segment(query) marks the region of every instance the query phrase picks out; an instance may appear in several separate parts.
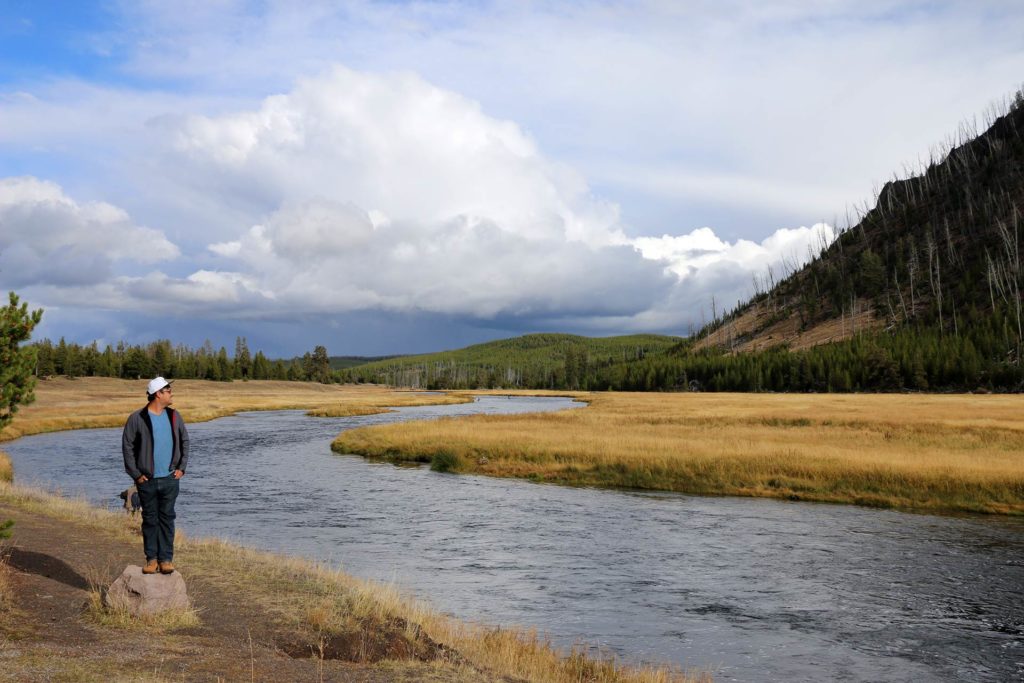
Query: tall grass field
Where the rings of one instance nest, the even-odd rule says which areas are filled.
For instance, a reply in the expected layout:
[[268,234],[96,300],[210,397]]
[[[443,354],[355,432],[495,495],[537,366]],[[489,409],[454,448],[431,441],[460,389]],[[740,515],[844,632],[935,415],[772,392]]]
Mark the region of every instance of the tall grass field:
[[[342,385],[268,380],[225,382],[201,380],[178,380],[173,382],[175,398],[174,407],[180,411],[187,423],[205,421],[244,411],[302,409],[318,416],[339,417],[387,412],[391,407],[463,403],[472,400],[462,396],[396,391],[376,385]],[[145,388],[148,380],[137,381],[98,377],[76,378],[55,377],[38,381],[35,392],[37,401],[20,409],[14,421],[0,432],[0,442],[32,434],[73,429],[123,426],[129,413],[146,404]]]
[[597,393],[580,395],[590,406],[557,413],[470,417],[366,427],[342,433],[333,444],[334,451],[399,461],[429,462],[440,470],[522,478],[571,485],[622,487],[704,494],[754,496],[926,510],[1024,514],[1024,397],[1013,395],[879,395]]

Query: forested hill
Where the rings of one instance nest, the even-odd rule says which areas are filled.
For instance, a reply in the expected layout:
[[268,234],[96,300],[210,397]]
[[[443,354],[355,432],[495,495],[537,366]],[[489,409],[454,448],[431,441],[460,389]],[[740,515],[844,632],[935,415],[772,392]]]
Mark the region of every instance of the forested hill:
[[874,207],[807,266],[778,283],[769,282],[751,301],[700,331],[701,347],[713,344],[736,350],[752,350],[785,343],[797,348],[847,338],[865,329],[892,329],[908,325],[924,325],[952,335],[963,334],[980,321],[995,317],[1005,353],[1019,354],[1021,326],[1021,214],[1024,209],[1024,94],[1018,92],[1007,113],[997,118],[988,130],[931,161],[922,174],[884,184]]
[[[1024,94],[1020,93],[984,133],[950,147],[916,176],[884,184],[875,206],[808,265],[777,283],[767,278],[762,289],[750,301],[705,328],[697,335],[695,348],[747,353],[777,347],[799,350],[842,341],[848,351],[856,339],[873,346],[888,378],[860,388],[972,388],[1020,389],[1022,346],[1022,214],[1024,210]],[[843,349],[819,350],[818,356],[830,355],[836,369],[843,370]],[[847,383],[820,376],[819,388],[837,388]]]
[[[398,357],[393,354],[388,356],[376,356],[372,357],[362,356],[329,356],[329,366],[331,370],[341,370],[365,364]],[[302,357],[293,359],[293,362],[302,362]]]
[[575,389],[586,386],[586,379],[598,369],[616,365],[621,365],[664,354],[671,349],[679,349],[687,343],[682,338],[656,335],[637,335],[597,338],[565,334],[533,334],[475,345],[458,350],[396,358],[357,366],[344,371],[346,380],[360,382],[376,382],[394,385],[437,389],[460,388],[524,387],[528,388]]

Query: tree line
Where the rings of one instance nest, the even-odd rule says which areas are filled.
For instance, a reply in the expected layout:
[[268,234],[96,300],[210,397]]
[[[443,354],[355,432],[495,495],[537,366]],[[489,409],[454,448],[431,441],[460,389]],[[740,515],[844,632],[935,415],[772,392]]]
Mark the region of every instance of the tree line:
[[605,391],[864,392],[925,391],[937,392],[962,391],[1024,392],[1024,368],[1005,352],[1013,344],[1015,319],[1002,313],[992,315],[967,311],[962,332],[957,335],[942,334],[935,326],[921,324],[889,331],[861,333],[845,341],[826,344],[799,351],[778,347],[760,352],[732,353],[718,348],[695,351],[689,340],[670,350],[628,359],[594,355],[579,344],[565,347],[560,365],[519,363],[495,364],[440,360],[409,365],[353,368],[344,374],[345,381],[385,383],[394,386],[433,390],[503,388]]
[[460,361],[450,357],[408,364],[375,364],[331,371],[326,348],[321,345],[297,359],[269,360],[261,351],[251,354],[244,338],[237,338],[234,355],[209,343],[195,349],[163,339],[144,345],[117,344],[100,351],[95,343],[85,346],[46,339],[33,344],[35,375],[100,376],[137,379],[161,375],[171,378],[223,381],[254,379],[366,383],[433,390],[503,388],[569,390],[663,391],[840,392],[871,391],[1024,391],[1024,369],[1012,356],[1016,320],[1010,315],[970,309],[965,312],[962,334],[942,334],[935,326],[923,324],[879,332],[867,332],[846,340],[794,352],[782,347],[756,352],[735,354],[719,349],[696,351],[687,339],[668,349],[624,355],[597,354],[580,343],[562,345],[558,361],[504,357],[501,362]]
[[138,379],[161,375],[170,379],[203,379],[217,381],[248,380],[284,380],[329,383],[341,381],[340,373],[332,370],[325,346],[317,346],[299,358],[270,360],[262,351],[251,352],[245,337],[236,337],[234,353],[230,355],[224,346],[215,349],[209,340],[196,349],[164,339],[141,345],[131,345],[122,341],[113,346],[108,344],[101,351],[96,341],[86,346],[67,341],[62,337],[56,344],[46,338],[31,345],[35,355],[34,374],[39,377],[62,375],[70,377],[91,376]]

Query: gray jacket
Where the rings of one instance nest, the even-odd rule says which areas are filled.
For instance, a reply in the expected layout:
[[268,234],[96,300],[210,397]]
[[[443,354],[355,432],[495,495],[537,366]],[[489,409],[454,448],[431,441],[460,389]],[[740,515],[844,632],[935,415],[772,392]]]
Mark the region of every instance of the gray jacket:
[[[131,413],[124,428],[122,439],[122,448],[125,470],[134,481],[142,475],[153,478],[154,461],[153,452],[153,432],[147,404],[141,410]],[[171,470],[186,470],[189,452],[189,437],[181,416],[174,410],[168,407],[166,411],[170,420],[173,443],[171,463]]]

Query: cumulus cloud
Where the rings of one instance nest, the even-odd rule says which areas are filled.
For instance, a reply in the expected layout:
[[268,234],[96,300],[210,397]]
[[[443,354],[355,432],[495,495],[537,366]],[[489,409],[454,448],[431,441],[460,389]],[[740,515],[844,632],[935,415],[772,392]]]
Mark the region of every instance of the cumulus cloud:
[[273,291],[281,311],[336,312],[375,308],[486,317],[543,315],[569,310],[609,316],[645,309],[675,284],[659,265],[639,255],[622,232],[616,207],[593,197],[581,175],[544,157],[533,140],[514,123],[489,117],[471,100],[428,83],[413,74],[369,74],[336,67],[319,77],[302,81],[292,92],[267,98],[258,109],[217,117],[193,116],[180,121],[174,146],[195,181],[207,186],[263,188],[277,207],[256,224],[230,239],[209,244],[209,251],[225,260],[226,267],[250,273],[263,291]]
[[278,205],[319,197],[352,203],[366,212],[378,211],[391,220],[436,223],[457,216],[484,216],[505,230],[527,238],[543,238],[559,232],[564,238],[596,245],[622,243],[624,239],[617,226],[617,208],[591,198],[585,180],[574,170],[544,158],[534,141],[514,123],[485,115],[477,102],[431,84],[412,73],[372,74],[335,66],[319,77],[303,79],[290,93],[266,98],[257,110],[216,117],[190,116],[176,129],[176,147],[190,166],[195,181],[231,192],[231,188],[260,188],[261,198]]
[[730,243],[717,236],[711,228],[704,227],[683,235],[663,235],[659,237],[642,237],[634,239],[633,243],[645,258],[661,260],[681,281],[697,276],[702,269],[715,265],[732,266],[741,274],[765,272],[771,266],[785,263],[792,268],[803,264],[831,243],[837,235],[835,228],[825,223],[820,223],[811,227],[781,228],[760,242],[743,239]]
[[795,266],[831,239],[831,229],[823,225],[780,230],[759,242],[741,239],[728,243],[706,227],[681,235],[626,238],[616,206],[593,197],[581,175],[546,158],[529,136],[513,123],[486,116],[477,103],[408,74],[370,74],[337,67],[319,77],[302,81],[293,91],[265,99],[259,108],[217,117],[195,116],[180,121],[174,145],[197,184],[265,188],[278,208],[234,238],[207,245],[225,268],[249,274],[249,281],[234,280],[234,286],[275,295],[261,303],[284,314],[378,310],[424,312],[490,320],[566,323],[599,331],[680,327],[697,318],[700,305],[717,293],[719,300],[748,295],[753,275],[784,261]]
[[[751,275],[784,260],[793,265],[805,259],[808,245],[821,246],[823,227],[782,229],[760,241],[722,239],[710,228],[657,236],[627,237],[617,206],[594,196],[580,173],[548,158],[518,124],[486,115],[478,103],[408,73],[371,74],[337,66],[253,107],[219,115],[162,116],[152,123],[167,142],[158,153],[165,173],[191,188],[186,205],[196,212],[227,198],[257,221],[224,220],[202,245],[184,254],[159,231],[135,225],[124,210],[103,202],[77,203],[56,184],[28,177],[0,180],[0,219],[5,227],[0,243],[0,276],[8,286],[29,286],[40,303],[140,311],[190,317],[283,320],[312,316],[330,317],[364,311],[443,316],[520,329],[557,328],[606,333],[636,330],[683,331],[713,294],[721,301],[749,295]],[[154,267],[142,274],[139,267],[171,262],[178,277]]]
[[32,285],[52,285],[58,287],[73,287],[99,284],[110,279],[118,262],[150,264],[179,257],[179,250],[160,231],[135,224],[122,209],[104,202],[78,203],[65,194],[59,185],[32,177],[0,178],[0,278],[6,287],[22,287]]

